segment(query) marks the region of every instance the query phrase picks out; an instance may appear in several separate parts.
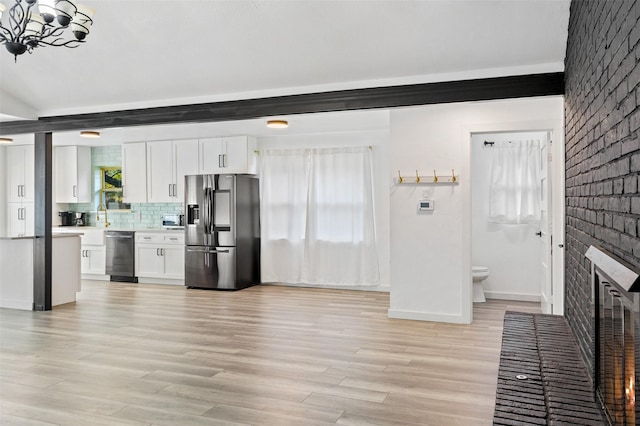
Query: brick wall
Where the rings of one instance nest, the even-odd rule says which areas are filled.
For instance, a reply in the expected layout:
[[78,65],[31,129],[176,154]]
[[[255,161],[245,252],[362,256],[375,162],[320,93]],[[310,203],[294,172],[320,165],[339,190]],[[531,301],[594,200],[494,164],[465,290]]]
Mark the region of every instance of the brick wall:
[[566,197],[567,231],[565,248],[566,258],[566,316],[581,345],[583,355],[589,366],[593,368],[592,303],[590,281],[590,265],[583,255],[589,245],[597,245],[627,261],[640,271],[640,240],[638,236],[640,213],[640,196],[638,192],[640,172],[640,26],[640,1],[572,0],[565,67],[566,175]]

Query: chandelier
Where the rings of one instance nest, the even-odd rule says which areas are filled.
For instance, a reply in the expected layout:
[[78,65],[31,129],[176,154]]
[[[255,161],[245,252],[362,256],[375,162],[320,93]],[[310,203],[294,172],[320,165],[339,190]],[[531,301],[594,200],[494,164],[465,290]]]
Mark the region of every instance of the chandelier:
[[[52,46],[73,48],[84,42],[93,21],[94,10],[84,5],[77,5],[68,0],[15,0],[13,6],[8,9],[0,2],[0,44],[5,44],[6,49],[14,56],[14,60],[17,61],[17,56],[27,52],[31,53],[34,48],[41,46]],[[65,31],[69,26],[75,38],[65,39]]]

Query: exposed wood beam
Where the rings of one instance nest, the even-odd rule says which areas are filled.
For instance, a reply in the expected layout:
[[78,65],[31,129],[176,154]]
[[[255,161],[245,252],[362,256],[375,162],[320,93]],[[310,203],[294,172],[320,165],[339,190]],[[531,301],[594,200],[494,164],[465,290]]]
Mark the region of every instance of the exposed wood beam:
[[538,74],[395,86],[347,90],[219,102],[116,111],[62,116],[42,117],[34,121],[14,121],[0,123],[0,135],[9,135],[29,133],[78,130],[179,123],[231,121],[281,115],[413,106],[457,102],[491,100],[564,94],[564,73],[547,73]]

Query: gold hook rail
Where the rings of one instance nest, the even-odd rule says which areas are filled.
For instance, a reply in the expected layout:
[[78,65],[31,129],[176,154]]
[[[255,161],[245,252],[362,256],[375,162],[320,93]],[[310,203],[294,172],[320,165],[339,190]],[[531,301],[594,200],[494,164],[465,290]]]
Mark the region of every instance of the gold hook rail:
[[438,175],[437,171],[433,169],[433,175],[428,176],[424,175],[420,175],[419,171],[417,169],[414,175],[403,176],[400,170],[398,170],[396,180],[396,184],[459,184],[459,175],[456,175],[454,169],[451,170],[451,175]]

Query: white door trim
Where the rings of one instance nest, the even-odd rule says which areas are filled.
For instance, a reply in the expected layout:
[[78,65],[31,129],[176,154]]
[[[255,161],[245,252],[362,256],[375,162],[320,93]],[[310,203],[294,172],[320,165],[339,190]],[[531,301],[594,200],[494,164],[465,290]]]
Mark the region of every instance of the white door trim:
[[[471,140],[474,133],[525,132],[551,131],[551,151],[553,158],[552,176],[555,183],[551,200],[553,208],[552,215],[552,229],[553,239],[552,246],[553,314],[564,315],[564,248],[565,222],[565,210],[564,167],[565,163],[564,142],[564,124],[562,119],[558,120],[549,120],[514,122],[503,122],[475,124],[466,124],[461,126],[462,165],[461,179],[470,179],[471,173]],[[461,275],[467,281],[462,283],[461,306],[462,321],[468,323],[472,322],[473,314],[471,268],[471,223],[472,219],[471,202],[471,194],[473,182],[469,181],[469,185],[461,185],[462,195],[462,221],[461,246],[464,250],[461,254]]]

